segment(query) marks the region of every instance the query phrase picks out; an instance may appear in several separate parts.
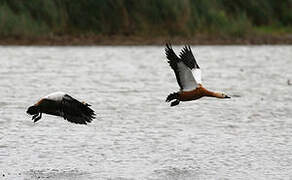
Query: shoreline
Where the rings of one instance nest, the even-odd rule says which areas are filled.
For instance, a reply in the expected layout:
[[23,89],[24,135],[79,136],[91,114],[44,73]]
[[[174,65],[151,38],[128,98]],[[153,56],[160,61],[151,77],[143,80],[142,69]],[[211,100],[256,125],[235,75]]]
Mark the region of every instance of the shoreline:
[[221,37],[214,37],[201,35],[197,35],[194,37],[189,38],[183,37],[155,37],[151,38],[138,36],[123,36],[119,35],[109,36],[94,35],[88,36],[83,35],[77,36],[66,35],[62,36],[36,37],[0,37],[0,45],[4,46],[13,45],[23,45],[32,46],[36,45],[43,46],[86,46],[101,45],[124,46],[139,45],[163,45],[167,42],[171,42],[171,44],[178,45],[184,44],[197,45],[292,45],[292,34],[286,34],[284,35],[265,35],[251,36],[243,38]]

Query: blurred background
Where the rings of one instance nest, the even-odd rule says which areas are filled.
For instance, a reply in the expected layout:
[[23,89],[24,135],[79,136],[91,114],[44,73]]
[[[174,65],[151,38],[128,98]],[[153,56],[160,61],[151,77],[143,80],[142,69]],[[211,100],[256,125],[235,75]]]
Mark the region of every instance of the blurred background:
[[27,1],[11,0],[0,0],[0,44],[62,44],[66,45],[115,44],[162,44],[166,41],[171,40],[176,43],[188,42],[192,44],[292,44],[292,0],[284,0],[280,1],[274,0],[190,0],[88,0],[31,0]]

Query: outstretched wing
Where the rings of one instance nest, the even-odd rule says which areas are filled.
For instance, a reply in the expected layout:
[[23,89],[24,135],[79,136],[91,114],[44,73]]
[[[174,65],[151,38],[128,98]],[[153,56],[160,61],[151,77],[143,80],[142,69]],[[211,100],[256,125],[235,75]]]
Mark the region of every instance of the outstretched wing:
[[181,90],[186,91],[190,91],[196,89],[198,85],[195,80],[193,76],[193,74],[190,68],[187,66],[185,64],[182,60],[182,59],[177,56],[174,52],[171,46],[172,45],[166,44],[165,52],[168,60],[168,62],[173,70],[174,70],[176,78]]
[[200,84],[202,83],[201,76],[201,72],[200,68],[195,59],[191,50],[190,46],[189,45],[184,47],[179,55],[182,61],[191,71],[191,74],[192,72],[196,84]]
[[181,61],[180,59],[175,53],[172,48],[170,44],[166,44],[165,53],[168,60],[168,62],[170,66],[173,70],[175,74],[178,84],[181,90],[182,88],[183,90],[183,86],[182,86],[179,74],[179,70],[177,64]]
[[90,105],[86,103],[82,103],[70,96],[66,94],[63,98],[61,102],[60,108],[61,110],[61,116],[63,117],[70,122],[80,124],[85,124],[89,123],[95,118],[95,114],[93,110],[90,108],[89,107]]

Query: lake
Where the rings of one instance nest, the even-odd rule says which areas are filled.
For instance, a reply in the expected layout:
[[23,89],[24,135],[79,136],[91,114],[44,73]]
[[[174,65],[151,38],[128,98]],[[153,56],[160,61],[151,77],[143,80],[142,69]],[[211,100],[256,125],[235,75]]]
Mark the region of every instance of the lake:
[[[196,101],[184,102],[175,107],[171,107],[164,101],[167,95],[179,89],[173,72],[167,64],[163,46],[130,46],[46,47],[0,46],[0,169],[0,175],[5,179],[73,179],[152,180],[165,179],[169,180],[218,179],[292,179],[292,85],[289,85],[288,80],[292,81],[292,46],[191,46],[202,71],[203,84],[207,89],[224,92],[233,98],[229,99],[202,98]],[[33,123],[30,116],[26,114],[26,109],[44,96],[55,91],[63,91],[80,100],[91,104],[97,115],[95,120],[89,125],[78,125],[69,123],[62,118],[44,114],[40,121]],[[174,50],[178,53],[183,46],[174,46]]]

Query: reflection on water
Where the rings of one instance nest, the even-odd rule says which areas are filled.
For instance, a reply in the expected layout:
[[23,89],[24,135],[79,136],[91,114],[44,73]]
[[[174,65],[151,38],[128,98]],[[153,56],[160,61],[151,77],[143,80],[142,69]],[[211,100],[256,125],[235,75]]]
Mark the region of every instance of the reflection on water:
[[[225,92],[234,97],[224,100],[204,98],[197,101],[181,103],[178,107],[170,107],[164,101],[169,93],[178,90],[174,75],[166,62],[163,47],[156,46],[142,47],[17,47],[0,47],[1,58],[0,79],[1,96],[0,103],[0,169],[3,176],[8,179],[35,179],[39,178],[54,179],[212,179],[220,178],[225,179],[291,179],[292,139],[292,89],[287,83],[287,79],[292,79],[292,46],[200,46],[192,47],[199,64],[202,69],[203,82],[206,88]],[[24,111],[40,97],[55,91],[64,91],[81,100],[87,101],[97,113],[97,119],[91,124],[87,126],[71,124],[60,118],[46,115],[35,125]],[[177,52],[180,47],[174,47]]]

